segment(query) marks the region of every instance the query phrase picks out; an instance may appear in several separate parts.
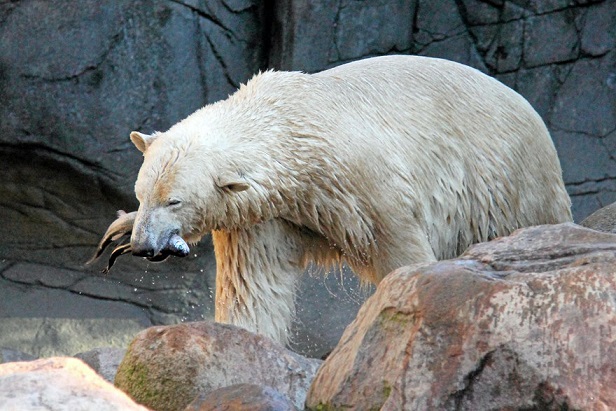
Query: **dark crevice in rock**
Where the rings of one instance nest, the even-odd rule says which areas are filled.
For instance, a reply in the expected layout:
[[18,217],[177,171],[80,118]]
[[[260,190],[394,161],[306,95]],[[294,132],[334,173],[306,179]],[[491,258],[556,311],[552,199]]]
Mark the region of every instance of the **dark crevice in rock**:
[[411,38],[411,44],[415,43],[414,37],[419,31],[419,17],[420,1],[417,1],[415,5],[414,14],[413,12],[412,21],[412,29],[411,31],[413,38]]
[[[9,267],[8,267],[0,273],[0,278],[10,283],[44,288],[61,290],[70,292],[70,288],[76,284],[81,280],[78,279],[71,283],[64,286],[54,286],[38,279],[34,281],[30,281],[20,280],[16,278],[12,277],[8,277],[5,273]],[[11,268],[17,264],[13,262],[10,265]]]
[[568,402],[566,398],[562,398],[562,392],[553,388],[550,384],[543,382],[537,385],[537,387],[533,393],[533,405],[528,407],[519,407],[517,411],[532,411],[555,410],[563,411],[574,410],[568,406]]
[[[582,35],[587,11],[591,4],[577,4],[543,12],[536,12],[516,3],[527,11],[519,17],[505,17],[506,11],[505,2],[499,2],[498,6],[495,2],[484,2],[498,9],[498,21],[485,23],[472,23],[465,3],[461,0],[455,0],[458,11],[467,29],[468,37],[476,49],[478,54],[483,60],[484,65],[489,69],[490,74],[515,74],[522,68],[534,68],[557,64],[571,64],[583,59],[600,58],[606,55],[609,51],[604,50],[599,53],[587,53],[582,48]],[[558,61],[543,64],[536,62],[527,64],[526,53],[527,23],[530,19],[559,13],[566,13],[572,20],[570,24],[574,26],[576,31],[576,40],[573,45],[572,56]],[[522,26],[522,32],[517,46],[520,50],[520,64],[511,69],[501,69],[497,65],[488,63],[489,54],[506,52],[503,45],[496,47],[495,42],[499,41],[503,27],[514,22],[520,22]],[[498,30],[488,44],[481,47],[481,39],[473,28],[488,28],[491,27]],[[511,46],[510,42],[506,45]]]
[[[224,77],[233,88],[239,88],[239,82],[231,77],[229,68],[217,46],[213,40],[207,35],[201,24],[210,24],[217,28],[232,43],[241,43],[251,47],[251,41],[238,37],[235,31],[225,25],[224,22],[211,11],[206,1],[203,8],[192,5],[179,0],[169,0],[171,2],[186,8],[199,18],[197,21],[195,36],[197,43],[196,52],[199,69],[199,80],[201,85],[201,89],[204,91],[202,105],[206,104],[210,95],[210,91],[208,85],[208,73],[205,66],[206,62],[207,49],[209,48],[212,54],[221,67]],[[222,2],[225,10],[235,15],[247,12],[259,6],[256,4],[252,4],[245,7],[233,8],[224,2]]]
[[5,260],[7,259],[4,259],[0,260],[0,278],[4,278],[4,272],[12,267],[15,263],[13,261]]
[[23,204],[17,204],[6,202],[6,203],[1,200],[0,201],[0,206],[7,209],[11,210],[20,215],[27,217],[29,216],[27,212],[23,210]]
[[255,2],[244,7],[239,7],[235,8],[231,7],[226,0],[223,0],[221,3],[224,8],[231,13],[235,14],[239,14],[243,12],[248,11],[256,6]]
[[[481,58],[481,61],[484,67],[488,68],[490,76],[496,74],[491,67],[486,61],[486,52],[480,52],[480,43],[479,39],[472,30],[468,29],[473,26],[469,24],[468,13],[464,4],[462,0],[455,0],[457,11],[464,25],[465,33],[468,37],[471,42],[472,46],[475,50],[476,54]],[[494,41],[496,41],[497,35],[492,40],[488,47],[488,51]]]
[[[64,218],[56,212],[55,212],[53,208],[42,205],[22,202],[22,203],[18,205],[27,210],[34,210],[41,215],[45,215],[47,217],[46,221],[56,223],[58,227],[73,232],[80,232],[87,235],[97,236],[99,234],[96,230],[90,229],[84,226],[80,226],[68,219]],[[63,244],[60,246],[53,244],[49,247],[37,247],[37,250],[55,250],[70,247],[76,247],[80,245],[82,246],[85,244],[79,243],[74,244]],[[6,204],[1,204],[4,206],[10,208],[10,205]],[[29,215],[26,210],[25,215]],[[39,188],[44,191],[43,187]],[[14,207],[13,211],[17,211]]]
[[555,131],[580,135],[591,138],[596,139],[603,145],[611,158],[613,157],[608,148],[605,144],[605,140],[613,133],[616,131],[616,127],[602,134],[598,134],[590,133],[586,131],[582,130],[571,130],[550,124],[550,129],[553,133]]
[[89,65],[84,68],[80,71],[74,74],[68,76],[60,77],[50,77],[28,74],[20,74],[19,77],[26,80],[41,80],[50,83],[71,81],[76,79],[84,75],[92,72],[98,69],[98,65]]
[[[591,60],[598,59],[602,56],[588,55],[589,56],[583,55],[585,56],[580,55],[580,56],[560,61],[534,65],[530,66],[523,65],[522,69],[535,69],[544,67],[557,66],[572,66],[577,63],[586,60]],[[564,78],[557,78],[559,85],[564,84],[571,70],[570,69],[566,71]],[[500,71],[499,70],[498,74],[513,74],[518,73],[521,69],[514,69],[516,70]],[[522,57],[524,54],[522,52]],[[524,59],[521,60],[524,61]]]
[[550,129],[553,131],[563,132],[576,134],[581,135],[588,137],[597,139],[602,140],[608,136],[612,133],[616,131],[616,128],[610,130],[603,134],[595,134],[591,133],[581,130],[576,130],[568,129],[557,126],[551,125]]
[[549,10],[543,12],[539,12],[531,9],[523,8],[531,13],[535,16],[543,16],[556,13],[562,12],[568,10],[586,9],[594,6],[607,0],[597,0],[599,1],[577,2],[574,4],[569,4],[562,7]]
[[[154,318],[161,314],[181,315],[182,314],[171,310],[163,305],[157,304],[152,298],[144,297],[147,301],[140,301],[139,297],[153,291],[145,289],[133,293],[138,298],[130,299],[116,297],[104,296],[75,288],[85,279],[79,277],[71,284],[63,286],[55,286],[43,282],[39,280],[33,281],[20,281],[19,279],[6,277],[4,273],[12,264],[6,267],[1,267],[0,278],[10,283],[24,285],[30,287],[46,289],[51,289],[69,292],[69,293],[86,297],[100,301],[126,303],[146,310],[149,319],[151,323],[155,323]],[[169,291],[172,289],[168,288],[163,291]],[[161,290],[152,290],[156,292]],[[121,281],[115,280],[119,283]]]
[[[476,39],[468,29],[468,25],[465,8],[461,0],[455,0],[455,4],[457,8],[457,12],[460,17],[461,23],[442,32],[434,32],[421,27],[420,11],[422,6],[421,2],[417,2],[414,12],[413,19],[413,38],[411,44],[411,51],[415,54],[422,54],[427,49],[435,44],[441,43],[462,36],[467,36],[471,40],[471,44],[477,49],[476,44]],[[422,36],[428,39],[417,38]],[[484,55],[478,54],[483,59]],[[485,61],[482,62],[485,67]]]
[[195,36],[197,45],[196,50],[196,55],[199,72],[199,80],[200,86],[203,91],[203,105],[208,101],[209,89],[207,80],[206,57],[205,53],[206,45],[206,35],[203,31],[201,26],[202,22],[198,20],[195,25]]
[[[335,31],[332,40],[332,47],[329,49],[331,50],[329,54],[328,59],[330,63],[336,63],[341,62],[341,57],[340,48],[337,39],[337,35]],[[342,5],[342,0],[337,1],[336,13],[333,21],[333,25],[336,30],[339,26],[341,13],[344,7]],[[335,51],[335,56],[332,56],[332,51]]]
[[94,64],[88,65],[77,72],[67,76],[57,77],[52,77],[29,74],[20,74],[19,77],[28,80],[33,80],[44,81],[50,83],[68,82],[76,80],[85,75],[95,72],[100,69],[107,59],[110,54],[115,48],[117,45],[121,44],[123,37],[124,27],[122,27],[119,32],[111,36],[111,40],[109,46],[101,54],[98,60]]
[[582,181],[574,182],[567,182],[566,185],[568,188],[569,186],[574,187],[579,186],[590,183],[600,183],[607,182],[616,181],[616,176],[607,176],[602,178],[596,179],[586,179]]
[[[449,35],[445,36],[441,38],[437,38],[433,37],[430,41],[424,44],[422,44],[418,47],[413,50],[418,54],[421,54],[425,52],[425,50],[434,45],[435,44],[441,43],[447,41],[448,41],[454,38],[463,36],[467,33],[455,33],[457,34]],[[423,32],[428,34],[430,35],[432,34],[424,30]]]
[[274,54],[274,42],[282,40],[273,38],[280,30],[275,26],[279,23],[276,22],[275,14],[276,0],[263,0],[260,12],[260,19],[262,23],[261,48],[261,60],[258,65],[262,71],[271,67],[270,57]]
[[[5,153],[8,155],[23,155],[27,152],[30,159],[40,157],[68,164],[80,173],[87,174],[93,174],[98,173],[113,180],[121,179],[120,175],[102,166],[96,162],[87,160],[70,153],[48,146],[38,142],[28,142],[14,143],[0,142],[0,153]],[[30,135],[27,130],[22,130],[25,134]],[[40,138],[41,142],[46,139]]]
[[[213,24],[222,30],[227,37],[236,41],[240,41],[244,42],[244,40],[237,38],[234,32],[223,24],[221,20],[216,17],[213,13],[209,13],[202,9],[185,3],[179,0],[168,0],[177,4],[187,8],[200,17],[204,19]],[[207,1],[206,4],[207,7]]]
[[473,387],[475,382],[482,373],[486,367],[492,363],[492,358],[496,350],[488,351],[479,362],[476,368],[467,374],[464,379],[464,384],[463,388],[449,395],[450,401],[454,403],[454,410],[460,410],[464,409],[463,402],[473,396]]
[[[600,138],[599,140],[599,144],[604,148],[608,156],[612,161],[616,161],[616,156],[613,150],[611,150],[607,143],[605,138]],[[604,137],[609,135],[615,131],[613,130],[609,132],[603,137]]]
[[[547,10],[542,12],[537,11],[527,7],[527,6],[514,1],[509,2],[524,10],[524,14],[519,17],[504,18],[503,14],[505,10],[505,1],[500,5],[484,1],[483,3],[489,3],[499,10],[499,19],[497,22],[483,23],[478,23],[468,24],[472,27],[491,26],[495,26],[503,24],[523,20],[527,20],[528,18],[548,16],[548,15],[560,13],[571,10],[572,11],[582,10],[585,11],[589,8],[595,6],[604,1],[591,2],[580,4],[567,5],[559,8]],[[457,4],[461,0],[456,0]],[[463,3],[462,6],[464,8]]]
[[516,71],[515,69],[516,75],[522,67],[526,68],[526,53],[525,40],[527,36],[527,30],[528,30],[526,22],[525,21],[522,27],[522,44],[520,45],[521,49],[520,54],[520,63],[521,67],[519,67]]
[[602,193],[607,191],[609,190],[601,189],[590,189],[592,190],[582,191],[570,194],[570,197],[581,197],[589,195],[594,195]]
[[206,36],[206,40],[214,56],[220,65],[222,69],[224,76],[226,80],[231,86],[235,88],[239,88],[239,84],[232,78],[229,73],[229,69],[221,53],[217,49],[216,45],[214,43],[210,38]]
[[[194,6],[185,3],[179,0],[168,0],[174,3],[187,8],[197,16],[219,28],[228,39],[234,42],[240,42],[248,45],[248,41],[237,37],[234,31],[225,26],[223,23],[215,14]],[[206,35],[200,31],[197,33],[201,47],[202,43],[202,39],[204,38],[216,60],[220,64],[225,78],[230,85],[235,88],[239,88],[239,83],[230,76],[228,66],[224,59],[222,54],[212,40]],[[207,82],[205,69],[201,68],[200,77],[203,90],[207,91]],[[203,65],[202,51],[198,50],[198,54],[200,57],[199,62]],[[245,9],[238,11],[231,11],[236,14],[241,11],[245,11],[256,6],[253,5]]]

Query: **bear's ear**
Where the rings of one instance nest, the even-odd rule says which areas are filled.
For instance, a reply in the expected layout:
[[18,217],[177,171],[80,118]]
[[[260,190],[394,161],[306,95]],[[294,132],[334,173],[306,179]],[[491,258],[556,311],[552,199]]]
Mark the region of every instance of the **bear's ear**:
[[156,138],[156,134],[152,135],[147,135],[136,131],[132,131],[130,135],[131,140],[138,150],[144,153],[151,144]]
[[247,190],[250,186],[246,179],[237,173],[232,173],[224,173],[219,175],[217,182],[218,187],[234,192],[239,192]]

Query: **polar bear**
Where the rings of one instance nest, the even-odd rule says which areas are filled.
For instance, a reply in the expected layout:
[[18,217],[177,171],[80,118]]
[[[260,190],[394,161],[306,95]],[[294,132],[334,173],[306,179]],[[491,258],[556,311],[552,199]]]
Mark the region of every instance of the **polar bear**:
[[134,188],[140,204],[138,211],[120,217],[126,233],[132,229],[129,248],[134,255],[158,259],[170,254],[186,255],[185,241],[192,244],[211,231],[217,263],[215,320],[234,324],[286,343],[294,311],[295,284],[309,262],[329,266],[347,263],[363,280],[378,283],[388,272],[405,265],[456,257],[472,244],[508,234],[519,227],[572,221],[570,205],[555,147],[542,120],[525,99],[496,80],[472,68],[446,60],[414,56],[386,56],[357,61],[315,74],[268,71],[257,75],[227,99],[202,108],[161,134],[131,133],[130,138],[145,157]]

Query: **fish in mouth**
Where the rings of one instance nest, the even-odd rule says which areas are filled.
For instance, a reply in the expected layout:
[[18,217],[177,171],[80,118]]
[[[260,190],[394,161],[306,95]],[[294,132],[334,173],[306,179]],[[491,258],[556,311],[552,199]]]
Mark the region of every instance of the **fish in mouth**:
[[[135,211],[128,213],[120,209],[117,214],[118,218],[111,223],[99,243],[96,251],[94,255],[86,264],[91,264],[99,258],[107,247],[113,243],[117,244],[109,257],[108,264],[101,272],[107,274],[115,263],[118,257],[132,252],[130,241],[130,237],[132,233],[133,227],[137,212]],[[170,256],[184,257],[189,255],[190,249],[188,245],[179,234],[175,233],[170,236],[165,247],[157,255],[150,257],[146,257],[149,261],[156,262],[160,262],[165,260]]]

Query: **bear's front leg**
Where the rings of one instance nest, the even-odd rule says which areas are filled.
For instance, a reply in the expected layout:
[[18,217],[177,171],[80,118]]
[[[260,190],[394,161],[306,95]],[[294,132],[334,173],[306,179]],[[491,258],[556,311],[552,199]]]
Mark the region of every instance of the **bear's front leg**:
[[282,220],[271,220],[246,229],[212,231],[217,264],[215,318],[217,322],[230,323],[269,337],[283,344],[287,344],[289,330],[295,311],[295,292],[296,282],[303,272],[303,252],[298,228]]

